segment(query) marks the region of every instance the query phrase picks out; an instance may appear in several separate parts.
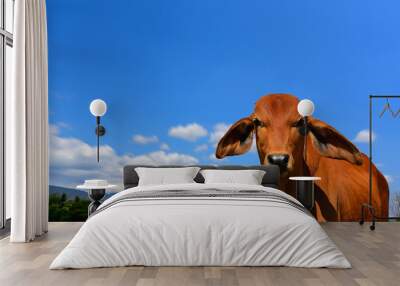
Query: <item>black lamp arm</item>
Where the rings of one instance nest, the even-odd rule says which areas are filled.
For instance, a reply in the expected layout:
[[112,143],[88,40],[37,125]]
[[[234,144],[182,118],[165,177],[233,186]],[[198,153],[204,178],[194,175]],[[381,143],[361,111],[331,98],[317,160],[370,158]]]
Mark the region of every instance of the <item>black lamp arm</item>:
[[105,129],[100,123],[100,116],[96,116],[96,125],[95,133],[97,137],[97,162],[99,162],[99,137],[105,135],[106,130]]
[[304,125],[304,145],[303,156],[305,164],[307,164],[307,139],[308,127],[307,116],[305,116],[303,117]]

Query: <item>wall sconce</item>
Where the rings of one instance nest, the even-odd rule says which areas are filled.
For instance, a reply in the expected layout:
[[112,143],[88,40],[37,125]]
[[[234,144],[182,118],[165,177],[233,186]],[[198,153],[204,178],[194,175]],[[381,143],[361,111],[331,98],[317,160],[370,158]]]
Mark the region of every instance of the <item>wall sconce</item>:
[[307,158],[306,159],[307,150],[306,152],[307,142],[307,134],[308,130],[307,125],[308,125],[307,121],[307,117],[312,115],[314,111],[315,107],[313,102],[311,100],[307,99],[302,99],[298,104],[297,109],[299,113],[303,118],[304,122],[304,149],[303,151],[304,159],[305,163]]
[[100,117],[104,115],[105,114],[107,110],[107,106],[106,104],[103,100],[99,99],[94,99],[90,104],[90,111],[92,115],[96,117],[96,126],[95,133],[97,136],[97,162],[99,162],[99,137],[105,135],[106,131],[106,129],[100,123]]

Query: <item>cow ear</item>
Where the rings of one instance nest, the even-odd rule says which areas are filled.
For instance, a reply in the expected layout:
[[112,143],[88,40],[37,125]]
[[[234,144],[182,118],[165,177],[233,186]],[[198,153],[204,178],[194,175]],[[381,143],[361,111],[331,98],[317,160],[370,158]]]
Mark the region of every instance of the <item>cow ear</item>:
[[239,155],[245,153],[250,150],[252,145],[255,126],[252,117],[247,117],[241,119],[231,126],[227,132],[220,140],[217,147],[215,156],[219,159],[223,158],[226,156]]
[[360,152],[357,147],[335,129],[329,125],[319,120],[312,118],[308,118],[308,127],[311,131],[309,137],[311,137],[313,145],[321,155],[330,158],[346,160],[351,163],[360,165],[362,162],[362,156]]

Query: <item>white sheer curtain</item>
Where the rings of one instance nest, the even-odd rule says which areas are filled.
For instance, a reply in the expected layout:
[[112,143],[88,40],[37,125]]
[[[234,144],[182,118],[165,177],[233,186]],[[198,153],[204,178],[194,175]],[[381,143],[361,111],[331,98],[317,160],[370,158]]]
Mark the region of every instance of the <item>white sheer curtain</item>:
[[15,5],[14,55],[15,63],[13,74],[13,92],[8,100],[6,115],[6,175],[7,187],[11,187],[11,233],[10,242],[28,242],[47,231],[48,225],[48,82],[47,39],[47,28],[45,0],[16,0]]

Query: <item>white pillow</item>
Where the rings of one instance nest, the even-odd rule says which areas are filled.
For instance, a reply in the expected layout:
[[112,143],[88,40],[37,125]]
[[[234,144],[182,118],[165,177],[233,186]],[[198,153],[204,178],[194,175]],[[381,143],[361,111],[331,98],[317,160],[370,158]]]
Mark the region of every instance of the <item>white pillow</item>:
[[139,177],[138,186],[153,185],[178,184],[191,183],[195,183],[194,179],[201,168],[197,167],[187,167],[165,168],[158,168],[137,167],[135,170]]
[[211,183],[225,183],[257,185],[261,185],[263,178],[265,174],[265,171],[259,170],[217,170],[208,169],[200,171],[200,172],[204,178],[206,184]]

